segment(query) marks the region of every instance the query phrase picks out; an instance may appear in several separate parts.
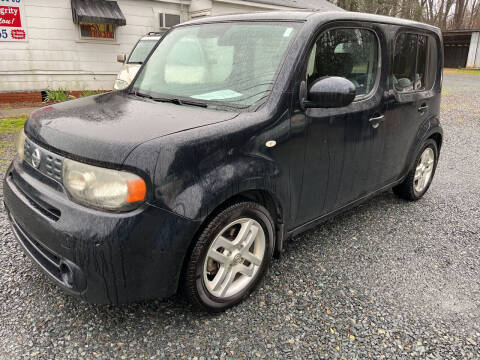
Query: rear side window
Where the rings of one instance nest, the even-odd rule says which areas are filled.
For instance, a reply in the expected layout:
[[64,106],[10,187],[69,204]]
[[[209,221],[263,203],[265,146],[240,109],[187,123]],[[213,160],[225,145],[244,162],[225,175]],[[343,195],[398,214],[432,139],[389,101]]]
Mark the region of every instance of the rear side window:
[[130,56],[127,63],[132,64],[142,64],[145,60],[155,45],[157,41],[158,40],[140,40],[135,47]]
[[369,94],[375,86],[379,67],[379,46],[377,38],[374,32],[370,30],[357,28],[336,28],[325,31],[321,34],[313,47],[309,60],[307,68],[307,83],[309,87],[318,79],[325,76],[338,76],[346,78],[352,82],[355,86],[357,96]]
[[428,35],[424,35],[407,33],[402,33],[396,39],[394,56],[393,69],[391,79],[393,86],[397,91],[402,92],[430,90],[434,85],[437,62],[437,51],[436,42],[434,38]]

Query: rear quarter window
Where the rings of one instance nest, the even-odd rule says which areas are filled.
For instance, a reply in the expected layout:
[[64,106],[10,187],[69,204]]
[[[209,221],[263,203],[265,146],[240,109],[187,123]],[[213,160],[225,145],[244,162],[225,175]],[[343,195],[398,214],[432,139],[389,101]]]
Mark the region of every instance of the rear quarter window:
[[392,85],[396,91],[400,92],[423,91],[432,89],[435,79],[437,64],[437,44],[435,39],[432,35],[409,33],[404,32],[398,35],[395,42],[395,46],[391,80]]
[[157,42],[157,40],[140,40],[135,47],[130,56],[127,63],[139,64],[143,63]]

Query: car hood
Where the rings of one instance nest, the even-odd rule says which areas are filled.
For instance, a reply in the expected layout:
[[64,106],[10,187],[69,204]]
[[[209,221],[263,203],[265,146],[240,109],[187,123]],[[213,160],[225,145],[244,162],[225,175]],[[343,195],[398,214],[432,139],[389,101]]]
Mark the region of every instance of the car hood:
[[32,114],[26,124],[25,131],[28,137],[34,141],[52,150],[71,157],[113,164],[122,164],[129,153],[137,146],[147,141],[174,133],[232,119],[239,113],[205,109],[197,107],[155,102],[138,98],[121,92],[114,92],[65,102],[41,108]]

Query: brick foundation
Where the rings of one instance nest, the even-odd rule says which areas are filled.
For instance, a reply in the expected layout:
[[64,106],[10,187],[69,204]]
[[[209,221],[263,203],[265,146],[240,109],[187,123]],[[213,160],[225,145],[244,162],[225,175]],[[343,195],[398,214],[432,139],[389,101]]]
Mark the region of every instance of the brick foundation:
[[5,105],[9,105],[32,104],[37,104],[42,102],[42,96],[40,91],[38,92],[24,92],[4,93],[0,93],[0,104]]
[[[40,106],[46,104],[42,102],[42,94],[41,90],[36,92],[20,92],[4,93],[0,93],[0,106],[12,106],[19,107],[26,106]],[[84,91],[67,91],[67,95],[72,95],[76,97],[81,97]]]

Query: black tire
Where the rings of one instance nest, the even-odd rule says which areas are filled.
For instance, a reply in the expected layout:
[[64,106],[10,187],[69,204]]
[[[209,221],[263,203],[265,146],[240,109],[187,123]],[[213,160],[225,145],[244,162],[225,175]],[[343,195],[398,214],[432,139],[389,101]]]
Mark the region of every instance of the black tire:
[[[428,139],[424,144],[418,153],[413,164],[411,169],[403,182],[393,188],[393,192],[399,197],[406,200],[412,201],[416,201],[423,197],[428,190],[430,186],[434,176],[438,161],[438,150],[437,143],[432,139]],[[419,163],[422,153],[428,148],[432,148],[434,155],[434,160],[432,173],[428,182],[425,188],[421,192],[417,192],[415,188],[415,174],[416,168]]]
[[[272,258],[274,250],[275,236],[275,226],[271,216],[266,208],[254,202],[244,201],[232,204],[220,212],[212,219],[208,222],[199,237],[187,261],[186,268],[184,273],[183,282],[184,293],[190,303],[195,307],[210,312],[221,312],[240,302],[250,295],[262,280]],[[227,298],[219,298],[212,295],[207,288],[203,276],[203,268],[207,253],[211,245],[215,238],[227,225],[236,220],[245,217],[252,218],[262,226],[265,236],[265,251],[263,259],[258,271],[247,287],[237,294]]]

